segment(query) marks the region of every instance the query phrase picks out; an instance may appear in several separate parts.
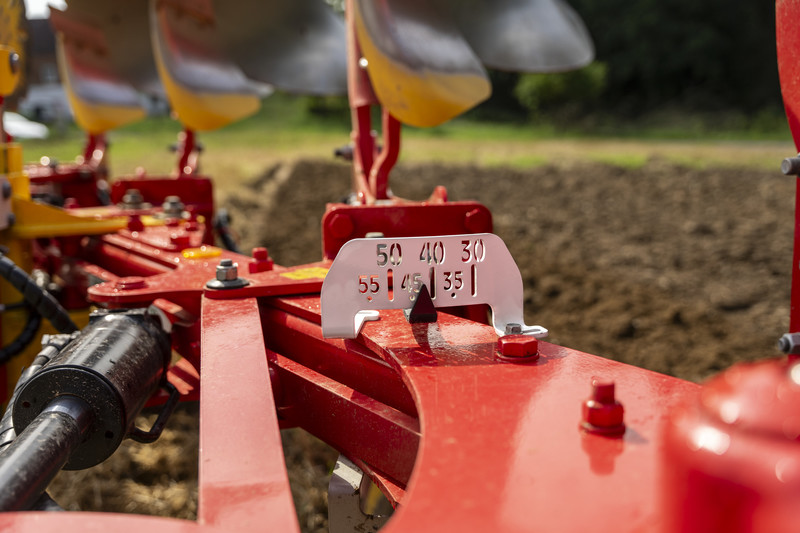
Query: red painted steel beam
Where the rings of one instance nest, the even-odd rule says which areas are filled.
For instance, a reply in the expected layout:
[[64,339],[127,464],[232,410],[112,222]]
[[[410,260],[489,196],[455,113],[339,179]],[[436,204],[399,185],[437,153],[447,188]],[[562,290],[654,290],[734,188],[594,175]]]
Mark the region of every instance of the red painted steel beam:
[[[800,34],[797,30],[797,24],[800,19],[800,3],[794,0],[776,0],[776,36],[778,67],[783,101],[788,122],[795,144],[796,150],[800,152]],[[790,332],[800,332],[800,179],[797,179],[794,236],[794,249],[792,263],[791,307],[790,314]]]
[[221,301],[204,299],[202,316],[201,359],[199,493],[198,522],[224,527],[229,531],[252,531],[256,530],[295,531],[299,530],[284,462],[278,424],[257,303],[254,299]]
[[358,458],[377,468],[396,481],[405,484],[411,474],[419,440],[419,421],[370,397],[280,355],[275,354],[272,363],[276,369],[281,388],[281,412],[290,424],[299,426],[322,439],[347,456]]

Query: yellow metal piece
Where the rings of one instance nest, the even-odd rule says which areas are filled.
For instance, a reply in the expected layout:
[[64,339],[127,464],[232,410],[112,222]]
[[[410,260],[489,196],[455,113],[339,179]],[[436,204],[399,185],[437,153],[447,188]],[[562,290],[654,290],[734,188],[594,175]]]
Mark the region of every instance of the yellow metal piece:
[[[243,92],[229,91],[214,91],[188,87],[175,77],[170,67],[171,61],[180,61],[180,56],[169,51],[169,35],[172,30],[171,25],[179,18],[175,13],[176,5],[155,5],[156,15],[151,22],[153,33],[153,47],[159,76],[164,87],[171,105],[181,123],[192,130],[201,131],[215,130],[253,114],[260,108],[260,96],[243,87]],[[219,59],[211,57],[207,61],[209,76],[223,76],[230,73],[229,66]],[[180,12],[183,17],[193,17],[194,13]],[[206,62],[206,58],[198,59],[199,62]]]
[[102,218],[96,215],[81,216],[80,211],[68,212],[59,208],[35,202],[29,199],[12,196],[12,209],[16,219],[15,224],[7,230],[12,239],[30,239],[42,237],[52,237],[76,235],[93,235],[113,232],[127,227],[128,217]]
[[291,279],[296,280],[319,279],[324,279],[328,273],[328,269],[323,267],[311,267],[295,270],[290,272],[279,274],[282,276]]
[[25,9],[23,0],[5,0],[0,8],[0,96],[10,96],[19,84],[24,72],[23,58],[17,56],[16,69],[12,64],[12,53],[20,54],[24,50],[28,36],[25,27]]
[[56,47],[58,63],[64,89],[75,117],[76,122],[80,128],[92,134],[99,134],[142,119],[146,114],[142,107],[134,107],[126,105],[115,105],[92,102],[80,97],[74,86],[77,81],[65,49],[64,36],[59,33],[56,37]]
[[432,127],[443,123],[463,113],[489,97],[491,93],[491,84],[486,77],[474,74],[428,70],[416,71],[387,57],[373,42],[364,24],[363,17],[356,6],[355,12],[356,32],[363,55],[368,59],[367,71],[376,95],[382,106],[402,123],[417,127]]
[[13,48],[6,46],[0,44],[0,95],[7,96],[13,93],[19,81],[20,75],[20,63],[19,56]]
[[28,196],[27,186],[28,182],[27,177],[23,172],[23,161],[21,145],[17,143],[0,144],[0,174],[5,175],[13,185],[15,179],[24,178],[24,184]]
[[216,247],[204,245],[200,247],[183,249],[182,254],[185,259],[199,260],[213,258],[220,256],[222,254],[222,250]]

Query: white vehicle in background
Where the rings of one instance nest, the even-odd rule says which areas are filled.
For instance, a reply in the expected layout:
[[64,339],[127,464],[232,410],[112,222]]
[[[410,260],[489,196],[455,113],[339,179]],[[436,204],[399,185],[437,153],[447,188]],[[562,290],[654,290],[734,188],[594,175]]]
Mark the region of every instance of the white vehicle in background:
[[3,123],[3,128],[8,134],[17,139],[44,139],[48,137],[49,133],[47,126],[40,123],[31,121],[18,113],[10,112],[4,112],[2,117]]

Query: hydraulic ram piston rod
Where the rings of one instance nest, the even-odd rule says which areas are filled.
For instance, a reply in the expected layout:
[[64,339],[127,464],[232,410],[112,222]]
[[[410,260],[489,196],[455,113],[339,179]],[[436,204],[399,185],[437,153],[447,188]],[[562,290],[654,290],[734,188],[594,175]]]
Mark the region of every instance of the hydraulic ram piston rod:
[[93,415],[92,410],[86,402],[74,396],[61,396],[50,403],[0,455],[0,511],[28,509],[35,503],[55,476],[67,462],[74,449],[80,444],[82,438],[92,423]]

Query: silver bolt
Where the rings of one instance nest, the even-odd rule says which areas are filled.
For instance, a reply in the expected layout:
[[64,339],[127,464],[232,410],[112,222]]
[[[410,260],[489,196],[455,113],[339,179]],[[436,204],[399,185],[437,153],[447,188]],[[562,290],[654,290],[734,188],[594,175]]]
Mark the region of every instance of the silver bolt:
[[126,207],[136,209],[142,206],[144,199],[142,193],[137,189],[127,189],[123,197],[122,202]]
[[505,327],[505,334],[507,335],[511,335],[522,334],[522,327],[520,324],[514,323],[508,323]]
[[12,52],[9,56],[9,67],[12,74],[16,74],[19,70],[20,56],[16,52]]
[[180,197],[176,196],[170,196],[166,197],[162,206],[165,215],[177,218],[181,217],[184,209],[184,205],[181,201]]
[[781,170],[784,175],[796,175],[800,174],[800,154],[796,157],[792,157],[786,158],[782,161],[781,166]]
[[800,354],[800,333],[785,333],[778,341],[778,346],[781,351],[786,354]]
[[222,259],[216,269],[216,279],[220,281],[232,281],[238,279],[238,264],[234,263],[231,259]]

